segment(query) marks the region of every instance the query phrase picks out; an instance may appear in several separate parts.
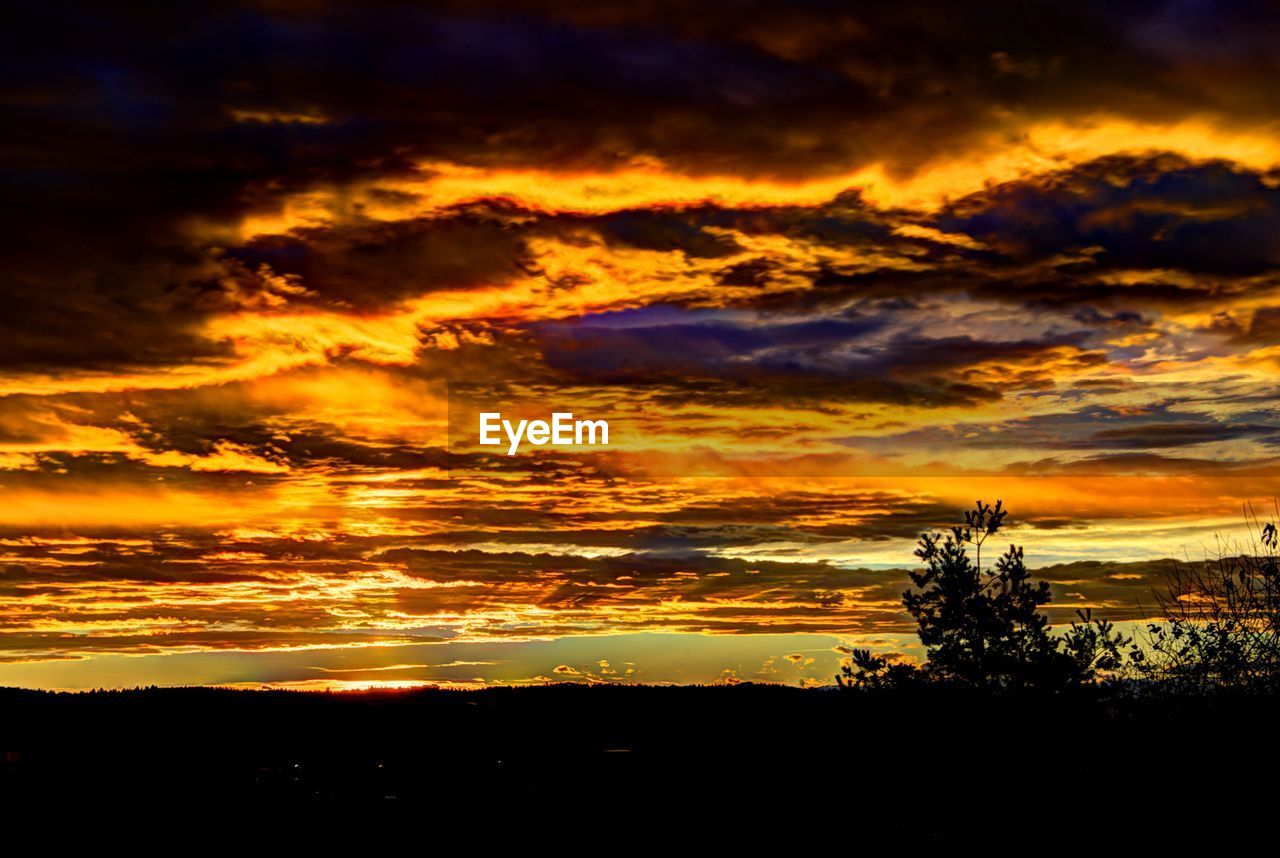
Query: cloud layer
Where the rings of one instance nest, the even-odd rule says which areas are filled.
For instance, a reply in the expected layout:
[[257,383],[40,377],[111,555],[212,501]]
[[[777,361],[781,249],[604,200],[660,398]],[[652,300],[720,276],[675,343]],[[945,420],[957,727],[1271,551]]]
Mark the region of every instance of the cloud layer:
[[[1080,3],[718,3],[198,3],[134,13],[71,3],[4,12],[5,208],[0,217],[0,555],[0,657],[13,664],[134,654],[265,653],[644,632],[898,635],[908,630],[897,604],[912,540],[979,496],[1005,498],[1030,556],[1046,568],[1061,615],[1085,605],[1124,619],[1161,579],[1153,559],[1211,545],[1215,530],[1243,529],[1242,503],[1276,496],[1280,163],[1273,45],[1280,23],[1266,4]],[[468,384],[515,402],[550,397],[617,415],[625,437],[610,453],[504,460],[467,447],[447,407]]]

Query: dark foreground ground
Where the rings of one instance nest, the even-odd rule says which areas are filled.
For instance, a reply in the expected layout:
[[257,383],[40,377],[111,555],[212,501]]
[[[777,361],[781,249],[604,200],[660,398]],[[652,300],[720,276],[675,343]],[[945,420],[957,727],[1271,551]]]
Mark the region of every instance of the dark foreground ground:
[[1224,841],[1257,834],[1269,842],[1277,813],[1280,709],[1273,700],[996,699],[936,691],[866,695],[765,686],[707,687],[598,687],[562,685],[472,692],[345,693],[247,692],[194,688],[62,694],[0,689],[0,798],[11,813],[24,807],[185,809],[214,814],[237,808],[339,816],[368,811],[457,826],[535,824],[560,832],[607,825],[831,836],[857,842],[1050,844],[1129,843]]

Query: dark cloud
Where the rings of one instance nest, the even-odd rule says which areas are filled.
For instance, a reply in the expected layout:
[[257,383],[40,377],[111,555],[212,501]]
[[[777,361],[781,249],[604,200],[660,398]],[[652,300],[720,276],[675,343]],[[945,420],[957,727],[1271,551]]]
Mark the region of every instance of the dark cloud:
[[1210,328],[1213,332],[1226,335],[1233,344],[1246,345],[1270,345],[1280,342],[1280,307],[1261,307],[1238,317],[1223,313],[1216,316]]
[[417,297],[437,290],[472,288],[510,281],[534,266],[518,231],[496,220],[461,211],[450,217],[415,220],[389,224],[362,223],[338,229],[304,229],[287,236],[264,237],[234,251],[236,258],[255,269],[265,264],[274,273],[298,278],[309,294],[300,303],[320,302],[359,310],[383,307],[404,298]]
[[[1094,406],[1000,421],[959,423],[870,436],[851,436],[843,441],[860,449],[883,452],[933,449],[940,455],[964,452],[1013,451],[1031,458],[1011,466],[1015,472],[1148,473],[1208,473],[1235,470],[1269,474],[1275,470],[1274,448],[1280,439],[1280,427],[1265,400],[1253,400],[1266,386],[1237,384],[1234,397],[1229,390],[1197,395],[1194,390],[1156,387],[1142,391],[1143,408]],[[1228,417],[1204,408],[1206,395],[1221,403],[1236,402],[1238,409]],[[1212,446],[1227,443],[1240,445],[1231,457],[1212,453]],[[1061,451],[1077,454],[1069,456],[1042,454]]]
[[1224,163],[1194,164],[1179,158],[1144,160],[1119,157],[1102,159],[1073,170],[1030,181],[1014,182],[959,202],[936,221],[942,229],[968,235],[998,249],[1011,261],[1024,262],[1088,250],[1091,264],[1100,269],[1175,269],[1193,273],[1232,276],[1256,275],[1274,269],[1280,260],[1274,239],[1280,234],[1280,195],[1273,178]]
[[[201,3],[137,10],[56,3],[5,12],[6,193],[3,363],[12,366],[113,366],[219,357],[224,347],[196,335],[201,318],[226,304],[229,280],[253,292],[255,265],[241,271],[187,232],[192,223],[231,224],[247,213],[274,211],[287,193],[410,172],[416,160],[604,170],[640,157],[658,158],[683,171],[769,175],[823,174],[882,162],[898,173],[958,152],[1011,115],[1051,117],[1106,111],[1155,120],[1217,112],[1243,119],[1276,115],[1269,55],[1259,49],[1279,25],[1264,4],[1240,4],[1215,17],[1211,39],[1197,39],[1205,12],[1190,4],[1139,3],[1123,15],[1105,3],[993,3],[976,10],[929,2],[845,5],[819,1],[801,4],[632,3],[238,4]],[[1276,209],[1269,186],[1226,166],[1184,167],[1110,186],[1104,178],[1004,192],[943,221],[1023,259],[1097,241],[1108,265],[1164,263],[1213,273],[1253,273],[1274,264]],[[518,240],[500,230],[455,224],[447,227],[401,226],[261,241],[236,257],[301,274],[317,295],[361,308],[446,284],[468,285],[512,270],[522,259]],[[619,242],[715,257],[733,245],[686,220],[640,214],[619,216],[601,228]],[[769,262],[726,267],[725,283],[761,278]],[[1233,205],[1238,216],[1196,217],[1196,210]]]
[[866,318],[749,326],[713,321],[619,328],[593,326],[588,319],[576,324],[543,325],[537,330],[547,362],[554,368],[605,377],[651,374],[655,376],[709,373],[716,375],[739,374],[739,367],[788,368],[799,363],[807,354],[816,357],[857,340],[884,327],[884,319]]

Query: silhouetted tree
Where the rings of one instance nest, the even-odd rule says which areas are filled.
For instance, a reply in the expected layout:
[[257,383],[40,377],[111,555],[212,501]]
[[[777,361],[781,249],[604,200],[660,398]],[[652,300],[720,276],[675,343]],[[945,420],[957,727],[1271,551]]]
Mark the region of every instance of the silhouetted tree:
[[915,588],[904,593],[903,604],[914,619],[928,658],[920,674],[863,650],[856,651],[838,679],[845,686],[874,688],[921,678],[972,687],[994,689],[1059,689],[1092,681],[1098,672],[1118,668],[1132,641],[1116,632],[1111,624],[1081,612],[1064,636],[1053,635],[1047,616],[1038,610],[1052,599],[1048,583],[1034,581],[1025,565],[1023,548],[1012,545],[997,560],[993,570],[981,568],[981,553],[985,542],[999,531],[1009,513],[998,500],[994,507],[981,501],[965,514],[964,525],[953,527],[949,535],[922,533],[915,555],[923,561],[925,569],[909,573]]
[[1280,533],[1271,521],[1258,527],[1256,518],[1250,516],[1252,525],[1257,528],[1252,546],[1225,545],[1218,555],[1199,564],[1175,564],[1166,592],[1156,595],[1164,620],[1148,625],[1146,641],[1149,655],[1142,664],[1144,674],[1172,690],[1191,694],[1228,690],[1268,694],[1280,690]]

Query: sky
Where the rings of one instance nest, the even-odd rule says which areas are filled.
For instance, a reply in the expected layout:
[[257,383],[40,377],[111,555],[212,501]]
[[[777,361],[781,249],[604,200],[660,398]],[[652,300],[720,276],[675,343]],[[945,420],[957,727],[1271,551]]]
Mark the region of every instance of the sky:
[[[1055,623],[1082,609],[1126,623],[1146,616],[1172,565],[1232,550],[1273,513],[1280,483],[1280,86],[1280,10],[1267,3],[1157,2],[568,2],[297,2],[123,6],[51,2],[2,11],[0,274],[0,685],[58,688],[196,684],[314,688],[488,685],[553,681],[830,683],[851,646],[920,659],[901,600],[916,538],[951,525],[979,497],[1010,508],[1008,534],[1052,588]],[[556,409],[611,421],[609,447],[525,450],[514,456],[477,445],[475,413],[546,416]]]

